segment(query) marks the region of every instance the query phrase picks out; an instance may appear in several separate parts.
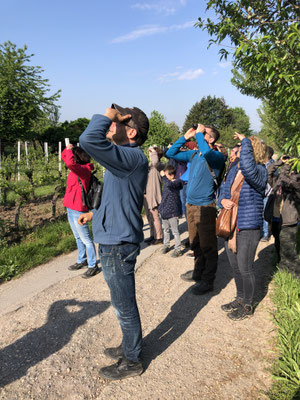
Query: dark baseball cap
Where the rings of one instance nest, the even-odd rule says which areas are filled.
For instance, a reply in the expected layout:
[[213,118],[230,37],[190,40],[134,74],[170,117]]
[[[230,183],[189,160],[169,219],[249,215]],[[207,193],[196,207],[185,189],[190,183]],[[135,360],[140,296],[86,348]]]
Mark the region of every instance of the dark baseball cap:
[[149,128],[149,121],[145,113],[140,109],[136,107],[129,108],[129,107],[124,108],[114,103],[113,103],[111,107],[112,108],[117,110],[122,115],[130,114],[132,116],[128,120],[124,121],[125,124],[137,130],[137,135],[135,138],[135,142],[139,145],[141,145],[146,141]]

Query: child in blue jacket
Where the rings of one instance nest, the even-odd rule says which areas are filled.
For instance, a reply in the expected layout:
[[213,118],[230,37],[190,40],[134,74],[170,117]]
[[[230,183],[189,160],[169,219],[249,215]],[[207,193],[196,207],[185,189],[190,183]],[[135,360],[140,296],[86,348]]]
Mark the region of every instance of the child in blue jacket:
[[178,227],[178,219],[181,214],[181,210],[180,191],[182,189],[183,185],[180,179],[175,179],[176,169],[173,165],[167,165],[161,173],[163,180],[164,187],[163,191],[161,204],[159,205],[158,210],[160,214],[162,219],[163,231],[163,245],[162,253],[165,254],[170,250],[170,229],[174,237],[175,244],[174,251],[171,255],[173,257],[178,257],[182,255],[181,250],[181,241],[179,232]]

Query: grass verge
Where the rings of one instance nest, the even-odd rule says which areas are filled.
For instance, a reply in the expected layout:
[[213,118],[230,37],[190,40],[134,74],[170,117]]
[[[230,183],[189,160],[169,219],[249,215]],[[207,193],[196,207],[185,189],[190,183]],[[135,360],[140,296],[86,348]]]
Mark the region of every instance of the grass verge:
[[273,281],[275,288],[273,298],[276,309],[274,317],[274,321],[277,327],[277,339],[276,346],[279,353],[279,358],[274,365],[273,372],[274,382],[268,394],[271,400],[293,400],[300,399],[300,279],[294,277],[286,271],[280,270],[274,275]]
[[75,249],[76,249],[76,243],[68,222],[65,215],[58,220],[37,229],[32,233],[27,236],[18,244],[11,246],[5,246],[0,249],[0,282],[9,280],[36,266],[40,265],[61,254],[67,253]]

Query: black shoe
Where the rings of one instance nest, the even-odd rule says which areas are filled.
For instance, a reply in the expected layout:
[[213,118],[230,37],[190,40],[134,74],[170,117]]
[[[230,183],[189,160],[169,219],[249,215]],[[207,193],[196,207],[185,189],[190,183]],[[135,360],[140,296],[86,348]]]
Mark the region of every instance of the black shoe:
[[86,272],[82,275],[82,279],[83,278],[87,279],[94,276],[100,272],[100,269],[96,266],[94,267],[89,267]]
[[164,245],[161,251],[162,254],[165,254],[169,252],[170,251],[170,247],[165,245]]
[[155,245],[162,244],[163,243],[163,239],[157,239],[153,240],[150,244],[151,245]]
[[153,241],[154,239],[153,235],[152,237],[151,235],[149,238],[144,240],[145,243],[149,243]]
[[104,351],[104,354],[108,357],[114,360],[118,360],[124,356],[123,351],[122,344],[117,347],[110,348],[106,348]]
[[124,379],[142,374],[143,370],[142,364],[140,361],[136,362],[131,361],[127,359],[123,356],[118,362],[112,365],[105,367],[101,368],[99,372],[100,376],[105,379],[115,380],[119,380]]
[[190,248],[190,243],[189,239],[187,239],[184,244],[185,249],[186,248]]
[[181,275],[180,276],[182,280],[189,282],[198,282],[202,279],[196,279],[192,276],[194,275],[194,270],[191,270]]
[[221,309],[225,312],[231,312],[235,310],[240,307],[242,303],[242,299],[240,298],[235,298],[232,302],[222,305],[221,304]]
[[213,284],[209,284],[204,281],[200,281],[194,286],[193,286],[192,290],[191,290],[194,295],[202,295],[209,292],[213,291]]
[[78,270],[88,265],[88,263],[89,262],[85,261],[81,263],[76,263],[68,267],[69,270]]
[[243,320],[243,319],[251,317],[253,314],[253,310],[252,306],[248,305],[243,306],[242,303],[237,309],[228,314],[227,315],[228,318],[235,321]]

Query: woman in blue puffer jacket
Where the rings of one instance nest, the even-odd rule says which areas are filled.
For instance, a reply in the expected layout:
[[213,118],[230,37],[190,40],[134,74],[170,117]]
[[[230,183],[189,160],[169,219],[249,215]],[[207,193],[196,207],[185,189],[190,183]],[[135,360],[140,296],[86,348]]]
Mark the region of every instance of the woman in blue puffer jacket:
[[260,229],[263,223],[263,210],[264,206],[263,202],[268,176],[264,163],[266,151],[266,145],[262,143],[258,137],[254,136],[247,138],[243,135],[236,132],[234,138],[239,140],[242,143],[239,151],[240,162],[235,166],[229,172],[222,192],[219,199],[222,207],[229,209],[233,207],[230,190],[235,178],[241,173],[245,177],[241,188],[238,206],[238,210],[236,230],[236,249],[232,250],[228,244],[228,240],[224,243],[230,264],[233,270],[237,293],[236,298],[231,302],[221,306],[222,310],[228,313],[228,317],[233,320],[240,320],[248,317],[253,314],[253,299],[255,287],[255,278],[253,265],[256,251],[260,238]]

